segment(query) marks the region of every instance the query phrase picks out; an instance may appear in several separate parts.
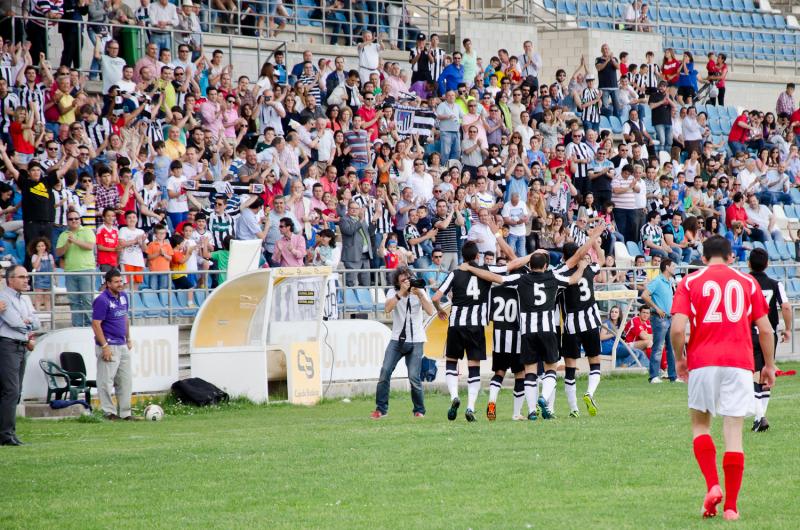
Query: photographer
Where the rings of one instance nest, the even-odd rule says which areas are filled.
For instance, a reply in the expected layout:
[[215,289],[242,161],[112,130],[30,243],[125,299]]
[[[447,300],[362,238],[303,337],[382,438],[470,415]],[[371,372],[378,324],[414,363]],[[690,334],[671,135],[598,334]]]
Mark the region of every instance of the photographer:
[[374,419],[379,419],[387,415],[391,376],[397,364],[402,357],[406,357],[406,363],[411,390],[414,417],[425,417],[424,399],[420,376],[423,348],[426,338],[423,311],[429,316],[434,314],[434,308],[430,299],[425,292],[424,281],[413,277],[407,266],[396,268],[393,281],[393,288],[386,294],[385,313],[393,316],[392,337],[387,347],[376,392],[376,410],[370,415]]

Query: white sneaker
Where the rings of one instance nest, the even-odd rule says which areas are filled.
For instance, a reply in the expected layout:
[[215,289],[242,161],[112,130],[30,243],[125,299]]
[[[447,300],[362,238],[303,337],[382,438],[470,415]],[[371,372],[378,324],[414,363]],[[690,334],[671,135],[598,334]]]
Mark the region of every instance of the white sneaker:
[[652,384],[658,384],[662,383],[662,380],[659,376],[652,378],[649,382]]
[[677,378],[671,382],[676,383],[684,384],[686,382],[679,378]]
[[525,421],[527,418],[521,415],[516,415],[512,416],[512,421]]
[[663,378],[667,378],[668,376],[668,375],[666,370],[660,370],[660,377]]

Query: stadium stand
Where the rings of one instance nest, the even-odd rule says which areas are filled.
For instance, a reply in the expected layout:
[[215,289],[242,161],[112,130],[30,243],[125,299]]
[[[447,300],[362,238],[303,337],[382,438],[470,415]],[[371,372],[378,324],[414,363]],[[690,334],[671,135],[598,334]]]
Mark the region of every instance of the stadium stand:
[[[435,289],[466,239],[482,240],[482,253],[499,251],[480,234],[501,229],[518,254],[546,247],[556,259],[564,242],[580,240],[599,218],[612,222],[603,245],[621,270],[656,246],[669,246],[687,263],[698,256],[704,239],[713,234],[729,235],[745,258],[749,249],[763,245],[772,260],[769,274],[784,280],[792,298],[800,294],[794,275],[800,212],[798,134],[800,119],[792,88],[753,109],[723,104],[727,67],[742,61],[796,63],[798,32],[792,19],[762,3],[740,0],[665,0],[657,2],[538,0],[522,15],[518,1],[498,9],[416,1],[259,2],[216,0],[206,3],[93,1],[86,10],[71,1],[39,0],[0,23],[3,40],[0,61],[0,135],[5,147],[0,199],[3,217],[2,260],[32,267],[37,309],[80,326],[97,283],[81,280],[93,271],[122,266],[134,289],[133,317],[190,322],[209,291],[224,280],[231,239],[263,239],[263,266],[326,264],[340,269],[339,314],[382,311],[387,270],[409,263]],[[493,19],[532,22],[539,28],[587,28],[622,34],[661,34],[663,47],[653,49],[655,74],[647,76],[617,49],[594,60],[571,56],[558,74],[543,69],[541,51],[521,40],[510,50],[457,42],[449,35],[463,35],[464,19]],[[646,193],[611,193],[611,179],[590,180],[588,174],[609,165],[611,176],[620,183],[629,164]],[[94,242],[96,249],[82,252],[66,243],[70,237]],[[615,208],[636,210],[635,219],[615,223]],[[647,229],[645,213],[658,210],[662,225]],[[756,197],[756,204],[733,203],[737,192]],[[734,218],[745,222],[744,238],[731,229]],[[664,96],[657,94],[659,80],[668,80]],[[136,213],[132,226],[126,226],[126,211]],[[491,213],[488,224],[479,214],[484,207]],[[667,111],[650,105],[667,100]],[[621,96],[620,79],[630,86]]]

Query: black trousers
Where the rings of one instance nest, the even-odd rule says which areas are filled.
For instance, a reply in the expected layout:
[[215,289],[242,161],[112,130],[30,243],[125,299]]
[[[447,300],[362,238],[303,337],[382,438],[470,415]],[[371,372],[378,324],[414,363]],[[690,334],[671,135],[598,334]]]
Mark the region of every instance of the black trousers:
[[71,27],[63,30],[62,34],[63,44],[63,48],[60,61],[60,65],[80,69],[81,37],[80,28],[82,27],[74,23]]
[[9,441],[15,438],[16,407],[20,400],[23,379],[25,370],[26,356],[26,349],[24,345],[4,338],[0,338],[0,443]]
[[46,29],[33,21],[28,21],[26,28],[27,38],[31,45],[30,52],[33,63],[34,66],[38,66],[40,61],[40,54],[44,53],[46,59],[47,51],[47,33]]

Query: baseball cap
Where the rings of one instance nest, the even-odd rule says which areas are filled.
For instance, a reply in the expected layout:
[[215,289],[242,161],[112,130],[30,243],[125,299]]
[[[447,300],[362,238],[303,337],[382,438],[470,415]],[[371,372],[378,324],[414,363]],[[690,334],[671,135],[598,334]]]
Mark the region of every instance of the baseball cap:
[[417,37],[417,41],[426,40],[426,35],[423,33],[419,33]]
[[192,0],[182,0],[182,6],[192,7],[193,5],[193,4]]
[[587,81],[591,81],[596,79],[596,77],[592,74],[590,74],[585,77],[586,82]]

